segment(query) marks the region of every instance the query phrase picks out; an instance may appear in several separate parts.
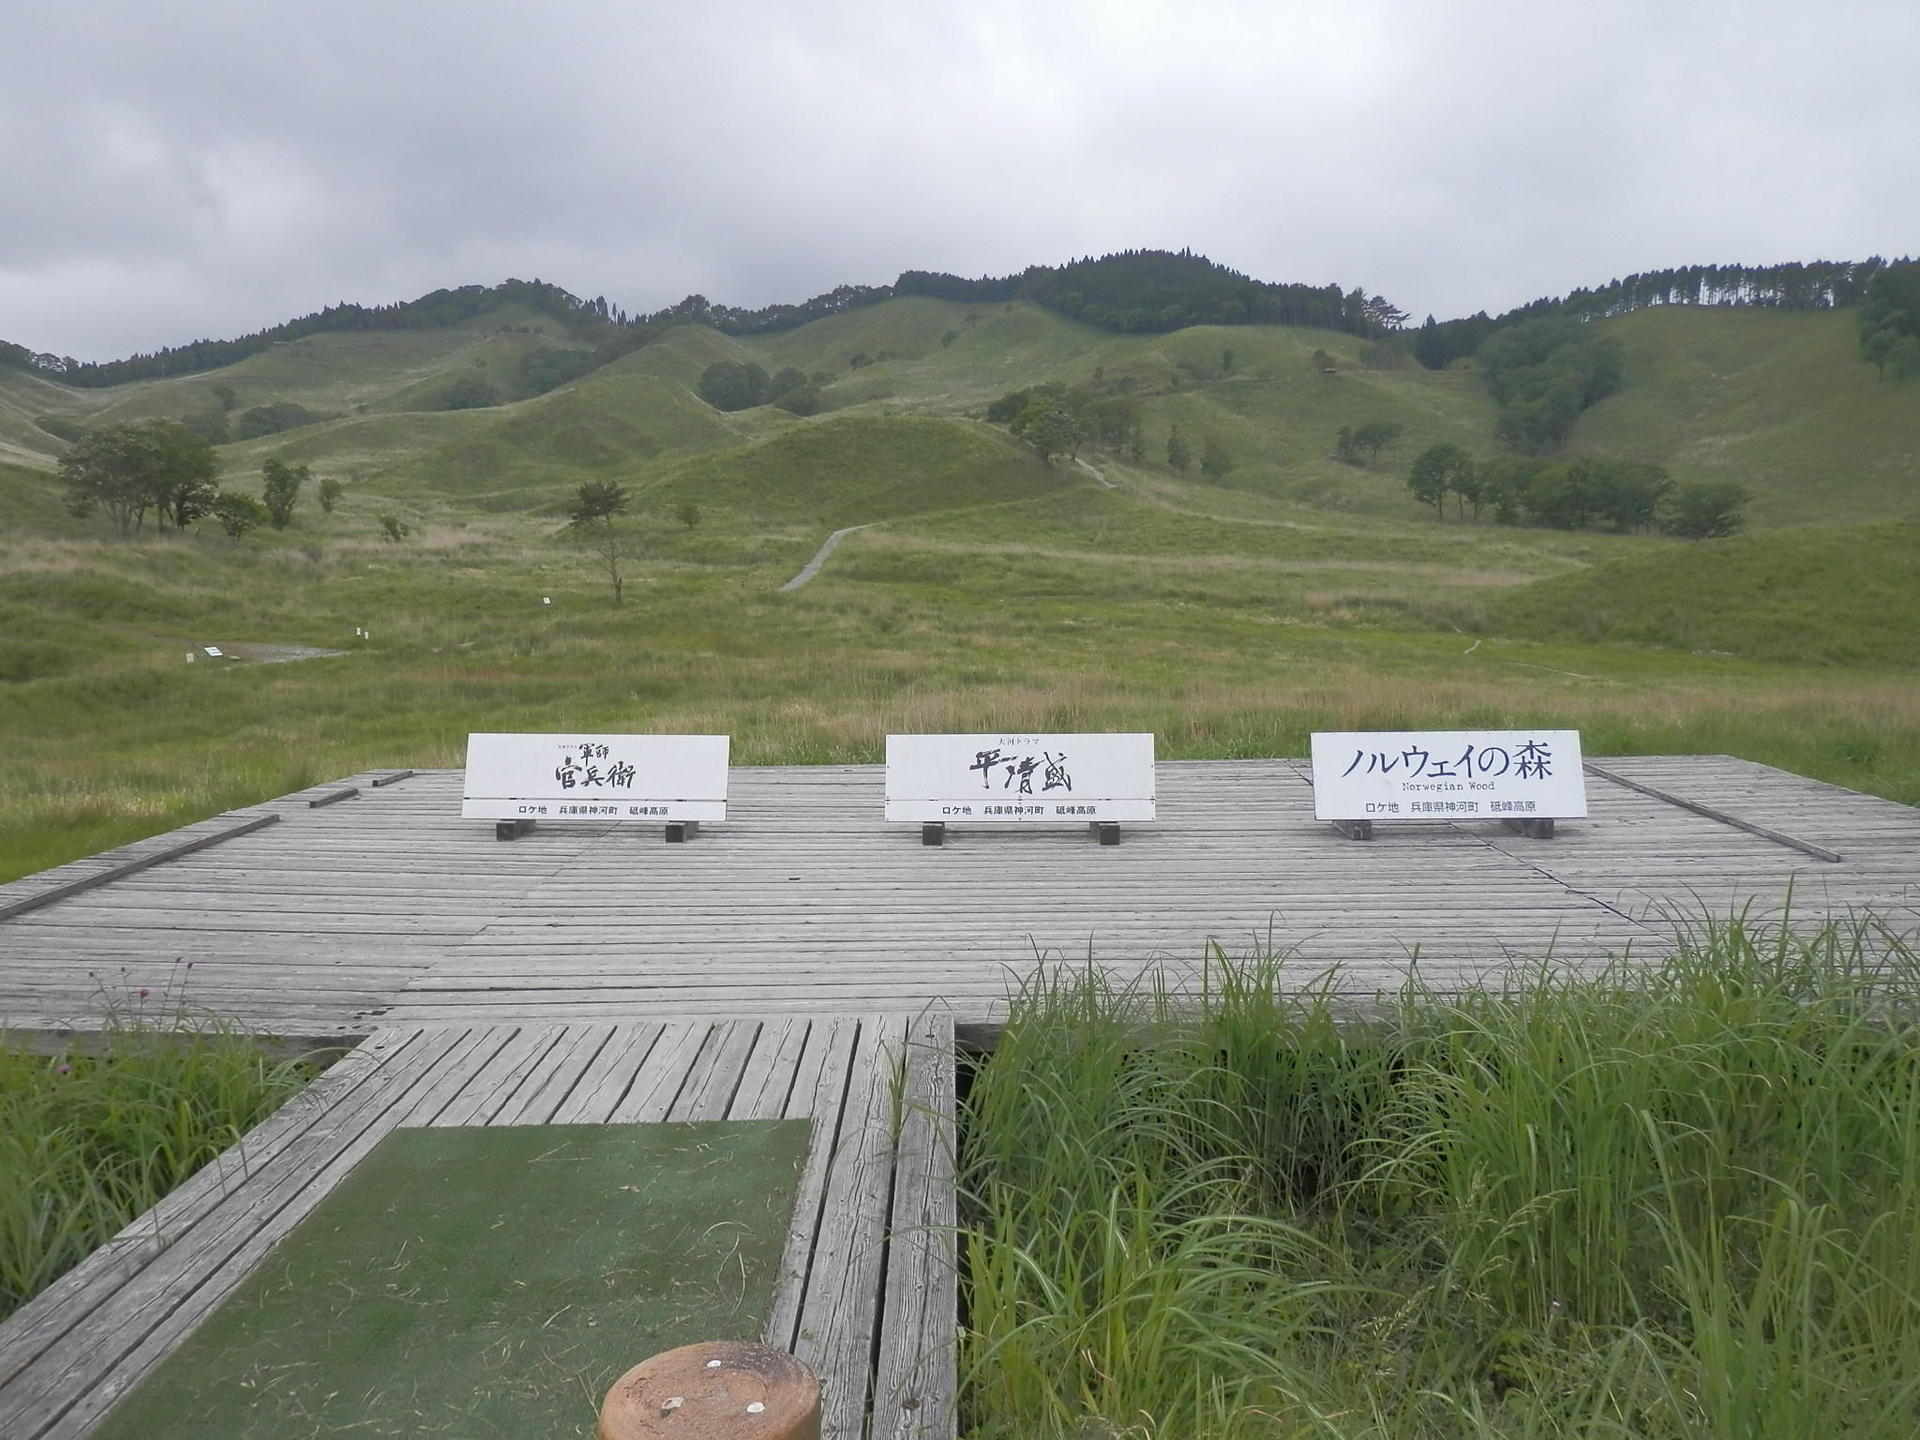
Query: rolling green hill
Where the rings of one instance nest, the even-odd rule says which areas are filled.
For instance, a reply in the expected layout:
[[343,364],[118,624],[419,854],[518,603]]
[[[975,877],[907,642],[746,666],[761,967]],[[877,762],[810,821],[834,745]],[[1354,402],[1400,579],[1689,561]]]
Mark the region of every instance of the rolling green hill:
[[[222,470],[240,483],[270,455],[382,484],[398,497],[486,497],[487,509],[550,503],[554,490],[591,478],[646,479],[685,455],[756,443],[799,422],[770,406],[725,416],[697,398],[699,374],[716,360],[745,361],[820,375],[835,411],[873,416],[977,414],[1000,393],[1052,381],[1130,391],[1142,404],[1148,464],[1161,460],[1170,427],[1225,444],[1235,461],[1227,487],[1345,514],[1403,518],[1417,513],[1401,479],[1413,454],[1443,440],[1492,456],[1494,407],[1472,369],[1365,368],[1362,340],[1339,332],[1272,326],[1194,327],[1165,334],[1115,335],[1026,302],[972,304],[909,296],[851,310],[781,333],[744,338],[689,324],[550,393],[528,398],[528,363],[586,352],[557,320],[513,305],[449,328],[319,334],[274,344],[237,364],[193,375],[83,391],[20,371],[0,371],[0,456],[50,466],[64,445],[40,417],[95,423],[216,413],[278,402],[302,405],[322,422],[222,448]],[[1850,313],[1664,306],[1600,322],[1626,349],[1627,384],[1579,420],[1570,451],[1624,455],[1666,465],[1678,481],[1734,479],[1752,491],[1752,526],[1914,518],[1920,511],[1920,391],[1879,377],[1859,358]],[[1372,467],[1342,465],[1331,457],[1335,432],[1372,420],[1402,425],[1402,438]],[[483,380],[504,403],[469,411],[441,409],[457,381]],[[1312,363],[1316,351],[1334,357],[1333,374]]]
[[1753,491],[1750,519],[1755,526],[1920,518],[1920,385],[1880,378],[1860,357],[1855,319],[1848,311],[1790,311],[1761,308],[1659,307],[1601,322],[1626,350],[1626,382],[1622,391],[1581,417],[1572,447],[1649,460],[1665,465],[1678,480],[1732,480]]
[[1087,483],[1079,473],[1043,463],[996,429],[971,422],[931,417],[884,417],[852,415],[795,425],[759,444],[712,453],[686,461],[642,493],[643,502],[661,511],[688,500],[746,528],[799,523],[827,530],[938,511],[952,511],[1032,497]]

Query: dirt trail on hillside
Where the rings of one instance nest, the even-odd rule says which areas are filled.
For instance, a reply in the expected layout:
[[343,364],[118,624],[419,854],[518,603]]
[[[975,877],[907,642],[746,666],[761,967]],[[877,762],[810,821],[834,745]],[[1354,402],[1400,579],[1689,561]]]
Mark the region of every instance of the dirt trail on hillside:
[[812,558],[798,574],[780,587],[781,592],[797,590],[813,579],[844,536],[870,527],[873,522],[866,524],[847,527],[832,532]]

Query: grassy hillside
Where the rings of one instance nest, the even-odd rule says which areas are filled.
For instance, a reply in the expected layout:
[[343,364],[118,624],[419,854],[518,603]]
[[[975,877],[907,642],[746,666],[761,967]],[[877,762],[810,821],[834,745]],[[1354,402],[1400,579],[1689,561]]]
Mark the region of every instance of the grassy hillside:
[[1489,602],[1488,625],[1502,634],[1708,651],[1755,658],[1914,668],[1920,664],[1920,523],[1779,530],[1618,558],[1589,569],[1520,586]]
[[84,535],[92,532],[92,526],[67,514],[57,478],[40,469],[8,463],[0,457],[0,534]]
[[730,523],[749,527],[800,523],[828,529],[1030,497],[1089,483],[1078,471],[1043,464],[996,429],[970,422],[926,417],[854,416],[834,417],[791,427],[765,442],[690,459],[644,493],[644,502],[663,511],[689,499]]
[[[1492,455],[1494,408],[1471,370],[1365,369],[1359,340],[1330,331],[1273,327],[1197,327],[1165,335],[1112,335],[1025,303],[966,305],[910,296],[831,317],[783,334],[745,338],[684,326],[610,366],[538,399],[524,400],[523,356],[575,346],[553,320],[511,309],[451,329],[327,334],[281,344],[221,371],[84,392],[11,371],[0,377],[0,452],[49,464],[63,444],[33,422],[38,415],[90,415],[94,423],[217,410],[216,385],[232,390],[235,413],[276,400],[303,405],[329,422],[225,448],[223,469],[246,476],[269,454],[360,477],[390,470],[396,491],[482,495],[500,507],[593,477],[642,477],[677,456],[759,441],[792,422],[772,408],[721,416],[694,393],[701,371],[719,359],[826,375],[829,404],[852,414],[970,414],[1004,392],[1048,381],[1126,386],[1143,404],[1148,462],[1162,459],[1169,429],[1224,443],[1236,462],[1225,486],[1356,515],[1407,517],[1417,513],[1401,479],[1413,454],[1442,440]],[[1753,491],[1752,525],[1915,518],[1920,512],[1920,391],[1877,377],[1858,357],[1851,314],[1668,307],[1603,322],[1627,351],[1627,386],[1580,420],[1572,449],[1653,459],[1684,480],[1735,479]],[[1340,465],[1331,454],[1338,429],[1372,420],[1401,424],[1403,437],[1371,467]],[[507,403],[471,415],[438,409],[461,378],[486,380]],[[1335,358],[1331,375],[1311,363],[1317,350]]]
[[1680,480],[1733,480],[1753,491],[1750,519],[1754,526],[1920,519],[1920,384],[1882,379],[1860,357],[1853,313],[1670,307],[1641,311],[1602,323],[1626,350],[1626,382],[1621,392],[1588,412],[1575,429],[1573,447],[1661,462]]
[[44,415],[79,418],[99,405],[98,400],[70,387],[62,386],[23,371],[0,367],[0,461],[37,466],[50,466],[66,443],[35,422]]

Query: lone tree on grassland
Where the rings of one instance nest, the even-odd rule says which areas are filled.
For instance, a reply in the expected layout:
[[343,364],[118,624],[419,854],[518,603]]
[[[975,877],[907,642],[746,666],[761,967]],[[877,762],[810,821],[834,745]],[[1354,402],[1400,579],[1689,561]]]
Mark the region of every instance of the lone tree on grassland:
[[1192,453],[1190,443],[1176,424],[1170,430],[1166,447],[1166,458],[1169,466],[1183,473],[1188,469],[1192,459]]
[[622,603],[624,586],[623,565],[627,553],[626,538],[616,521],[626,510],[629,497],[624,486],[614,482],[584,482],[579,488],[569,514],[569,529],[589,546],[608,574],[616,604]]
[[1459,446],[1443,443],[1428,448],[1414,460],[1406,482],[1417,500],[1435,506],[1437,517],[1443,517],[1445,497],[1450,493],[1467,494],[1474,488],[1476,467],[1472,457]]
[[1750,496],[1746,488],[1735,482],[1703,482],[1683,485],[1662,498],[1659,521],[1663,533],[1680,538],[1700,540],[1726,537],[1737,533],[1744,524],[1744,507]]
[[229,537],[238,539],[267,520],[268,512],[261,502],[246,494],[222,491],[213,498],[209,511]]
[[277,459],[267,459],[262,466],[263,488],[263,501],[270,522],[275,529],[284,529],[291,522],[300,489],[310,477],[310,468],[305,464],[290,466]]
[[1076,458],[1078,448],[1088,436],[1086,430],[1064,397],[1042,394],[1030,399],[1009,425],[1010,431],[1033,448],[1044,463],[1051,465],[1055,457],[1061,454]]
[[1403,433],[1404,427],[1397,422],[1371,421],[1353,427],[1341,426],[1336,438],[1336,458],[1342,462],[1353,465],[1362,465],[1361,452],[1366,452],[1367,461],[1377,460],[1381,450],[1392,446]]

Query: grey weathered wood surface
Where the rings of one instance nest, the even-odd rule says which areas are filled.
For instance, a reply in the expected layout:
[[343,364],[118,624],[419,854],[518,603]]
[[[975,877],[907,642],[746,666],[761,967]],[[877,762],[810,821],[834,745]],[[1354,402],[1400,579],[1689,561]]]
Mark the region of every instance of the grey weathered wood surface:
[[[1776,914],[1790,886],[1802,920],[1869,906],[1905,926],[1920,908],[1920,811],[1729,757],[1607,758],[1617,775],[1844,855],[1830,864],[1599,776],[1589,780],[1591,815],[1538,842],[1483,823],[1384,823],[1361,845],[1314,821],[1300,761],[1162,762],[1159,821],[1130,827],[1126,845],[1102,849],[1080,828],[1025,830],[954,827],[944,848],[921,847],[916,826],[884,824],[879,766],[735,769],[729,818],[687,846],[662,846],[653,827],[549,823],[510,847],[494,842],[489,824],[459,819],[459,772],[426,772],[380,787],[374,771],[203,823],[206,828],[275,813],[280,822],[53,899],[0,923],[0,1026],[97,1025],[108,1012],[209,1008],[257,1029],[297,1035],[365,1033],[379,1024],[825,1015],[940,1005],[964,1025],[993,1021],[1010,990],[1042,960],[1095,961],[1125,978],[1151,974],[1178,985],[1210,947],[1280,950],[1302,985],[1333,968],[1352,993],[1397,988],[1414,970],[1438,990],[1466,986],[1550,949],[1564,964],[1589,964],[1626,949],[1648,954],[1669,943],[1674,921],[1737,908]],[[0,905],[98,872],[98,857],[0,888]],[[309,806],[345,784],[361,791],[351,805]],[[140,844],[162,849],[189,830]]]
[[843,1018],[385,1028],[370,1038],[313,1087],[0,1327],[0,1435],[10,1440],[60,1440],[87,1435],[109,1408],[199,1323],[387,1131],[401,1125],[498,1125],[786,1117],[813,1121],[810,1148],[765,1339],[792,1351],[822,1375],[829,1440],[861,1440],[872,1408],[876,1437],[952,1437],[955,1317],[951,1241],[952,1030],[942,1017],[864,1016]]

